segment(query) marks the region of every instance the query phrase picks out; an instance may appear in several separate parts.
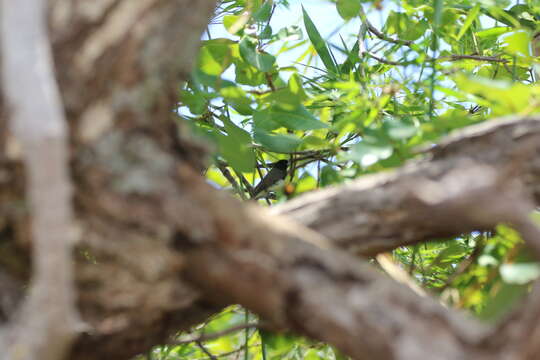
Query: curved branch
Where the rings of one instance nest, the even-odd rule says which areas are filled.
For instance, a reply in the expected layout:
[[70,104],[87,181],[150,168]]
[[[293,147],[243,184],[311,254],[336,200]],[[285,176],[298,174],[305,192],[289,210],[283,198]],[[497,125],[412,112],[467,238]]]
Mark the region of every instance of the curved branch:
[[[191,243],[192,250],[186,252],[185,276],[194,285],[203,291],[205,297],[220,305],[240,303],[261,316],[275,328],[285,328],[332,344],[355,359],[398,359],[416,359],[422,354],[428,358],[451,359],[473,357],[484,351],[479,346],[487,334],[481,326],[453,312],[449,312],[429,297],[419,297],[408,289],[395,283],[373,269],[368,263],[342,252],[325,248],[324,239],[309,231],[282,219],[267,214],[265,210],[231,201],[220,196],[204,183],[192,187],[192,192],[211,216],[210,223],[216,224],[217,238],[198,245]],[[403,354],[404,345],[411,353]],[[262,295],[259,289],[265,289]]]
[[[335,246],[368,256],[394,249],[400,246],[457,235],[462,233],[492,227],[494,223],[470,221],[457,214],[450,217],[441,206],[411,202],[410,187],[421,179],[441,180],[461,164],[472,161],[492,166],[508,180],[519,179],[527,186],[528,191],[535,196],[536,202],[540,203],[540,163],[536,160],[540,151],[540,117],[513,118],[494,120],[456,133],[425,153],[429,157],[425,160],[411,163],[396,171],[370,176],[365,176],[344,186],[333,187],[305,194],[286,203],[272,208],[273,213],[287,216],[327,237]],[[468,190],[466,186],[461,189],[465,194]]]

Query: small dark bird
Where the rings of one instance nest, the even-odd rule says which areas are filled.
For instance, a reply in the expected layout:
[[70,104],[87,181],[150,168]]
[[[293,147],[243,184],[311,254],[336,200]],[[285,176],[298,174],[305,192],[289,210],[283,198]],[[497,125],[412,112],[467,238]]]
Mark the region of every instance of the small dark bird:
[[252,195],[254,199],[259,193],[267,190],[281,180],[285,179],[287,174],[288,160],[280,160],[273,164],[271,169],[262,179],[257,185],[254,189]]

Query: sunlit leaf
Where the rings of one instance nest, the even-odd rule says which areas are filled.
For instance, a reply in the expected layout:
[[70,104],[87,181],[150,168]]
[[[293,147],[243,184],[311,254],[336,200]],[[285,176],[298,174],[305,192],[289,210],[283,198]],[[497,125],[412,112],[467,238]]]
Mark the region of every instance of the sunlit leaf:
[[303,38],[303,34],[301,29],[299,26],[295,25],[291,25],[283,28],[278,31],[277,35],[277,39],[284,41],[293,41],[300,40]]
[[320,34],[315,25],[304,8],[302,8],[303,14],[304,23],[309,38],[317,53],[321,59],[327,70],[337,74],[337,67],[331,55],[326,43]]
[[220,89],[220,93],[229,104],[242,115],[249,115],[253,113],[253,109],[251,107],[251,101],[246,94],[241,88],[237,87],[228,87]]
[[198,66],[201,71],[209,75],[213,75],[215,76],[220,75],[232,64],[233,60],[232,45],[236,44],[232,40],[220,38],[221,39],[215,39],[204,41],[201,46],[198,62]]
[[255,164],[255,154],[252,147],[250,134],[237,126],[230,121],[231,120],[223,120],[225,129],[227,132],[227,136],[223,135],[218,135],[218,141],[221,154],[236,171],[241,172],[247,172],[252,171]]
[[225,28],[226,28],[228,32],[234,35],[239,33],[249,21],[249,17],[244,15],[226,15],[223,19],[223,24]]
[[336,3],[337,10],[339,14],[343,19],[348,20],[352,18],[357,16],[359,13],[362,5],[361,4],[361,0],[337,0],[337,5]]
[[265,110],[259,111],[257,114],[257,121],[270,123],[272,127],[264,126],[268,129],[275,129],[274,125],[276,124],[292,130],[300,130],[304,131],[324,128],[328,128],[328,125],[320,121],[302,105],[293,110],[287,110],[277,106],[273,106]]
[[479,38],[497,37],[512,30],[512,28],[508,27],[494,27],[492,28],[491,28],[476,32],[475,35]]
[[261,71],[263,72],[267,72],[271,70],[275,61],[275,57],[267,53],[256,48],[256,44],[251,38],[246,36],[240,42],[239,46],[240,54],[244,60]]
[[463,26],[461,26],[460,30],[456,38],[458,41],[462,37],[472,24],[477,18],[480,11],[480,4],[476,4],[469,12],[466,19],[465,20]]
[[375,142],[371,142],[363,141],[353,145],[350,152],[347,157],[352,160],[360,164],[361,166],[366,167],[370,166],[374,164],[380,160],[389,158],[393,153],[393,147],[389,144],[383,141]]
[[293,135],[287,134],[275,134],[267,132],[263,130],[258,130],[256,129],[254,133],[254,140],[265,148],[269,151],[279,153],[290,153],[295,151],[302,141],[301,139]]
[[530,48],[531,38],[530,33],[526,31],[521,30],[504,36],[502,40],[504,48],[508,53],[513,55],[520,56],[530,57]]
[[262,5],[253,15],[254,20],[260,22],[267,22],[271,14],[273,5],[273,0],[266,0]]
[[401,140],[409,138],[415,135],[418,131],[416,127],[412,124],[401,120],[395,119],[385,119],[384,125],[389,137],[395,140]]

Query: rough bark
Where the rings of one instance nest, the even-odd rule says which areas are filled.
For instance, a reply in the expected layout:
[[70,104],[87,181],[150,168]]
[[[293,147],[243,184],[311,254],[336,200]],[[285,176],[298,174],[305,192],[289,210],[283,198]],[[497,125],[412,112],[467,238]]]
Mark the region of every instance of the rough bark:
[[[342,189],[351,197],[359,197],[348,202],[337,201],[340,188],[309,195],[287,207],[298,220],[300,211],[317,215],[323,223],[330,220],[329,212],[316,210],[319,195],[321,209],[344,204],[350,223],[342,222],[346,236],[337,231],[323,232],[312,215],[305,223],[323,234],[257,207],[241,203],[208,186],[198,173],[205,151],[185,133],[170,111],[176,106],[177,86],[190,70],[200,35],[213,9],[213,1],[163,0],[95,0],[56,0],[51,2],[51,35],[58,78],[69,124],[72,174],[79,239],[76,251],[77,304],[87,328],[70,352],[69,359],[128,358],[166,340],[169,336],[198,322],[224,305],[241,303],[268,320],[277,329],[285,328],[332,343],[356,358],[406,359],[507,358],[526,359],[536,348],[530,343],[518,348],[503,341],[489,342],[494,331],[502,339],[516,339],[537,331],[533,321],[507,322],[488,330],[439,305],[429,298],[422,298],[370,268],[366,262],[335,248],[334,244],[349,250],[363,239],[351,235],[372,219],[374,225],[366,224],[377,244],[360,253],[370,254],[407,243],[493,225],[499,221],[515,221],[525,233],[529,224],[520,222],[530,205],[520,185],[521,178],[537,194],[535,142],[538,120],[530,120],[482,135],[464,136],[435,150],[431,159],[405,169],[368,191],[367,185],[351,185]],[[11,137],[4,131],[0,139],[0,269],[0,320],[8,318],[21,295],[21,288],[28,280],[29,217],[25,192],[19,181],[26,175]],[[532,297],[527,308],[536,320],[539,307]],[[516,167],[503,165],[516,158],[523,160]],[[418,184],[427,184],[432,191],[426,194]],[[523,171],[523,178],[510,176]],[[495,207],[489,201],[500,197]],[[475,211],[464,211],[473,203]],[[514,141],[503,141],[511,134]],[[397,229],[407,229],[402,236]]]
[[[35,359],[54,360],[63,357],[75,338],[78,322],[74,301],[73,269],[71,255],[74,239],[67,141],[67,128],[53,69],[50,42],[47,35],[46,24],[47,5],[45,1],[2,1],[0,9],[2,30],[2,83],[10,113],[10,128],[21,147],[23,160],[27,170],[28,207],[31,214],[31,231],[33,243],[33,273],[28,295],[19,310],[8,324],[0,329],[0,346],[4,359]],[[12,31],[21,24],[27,25],[17,31]]]
[[[205,152],[194,143],[180,141],[182,133],[172,115],[180,82],[190,72],[201,34],[215,6],[215,1],[162,0],[126,1],[114,0],[86,1],[59,0],[50,2],[50,33],[56,70],[69,125],[72,175],[79,241],[75,253],[77,260],[75,277],[78,291],[77,303],[87,330],[80,336],[69,358],[128,358],[168,339],[169,335],[200,321],[217,309],[197,300],[194,292],[178,279],[180,260],[170,252],[170,243],[179,228],[197,228],[199,214],[190,213],[189,192],[176,186],[174,179],[177,164],[200,166]],[[0,262],[2,270],[2,318],[11,320],[24,286],[29,280],[29,208],[23,184],[28,171],[21,166],[19,147],[12,136],[3,128],[1,143],[2,174],[1,181],[2,213],[2,253]],[[164,207],[175,217],[161,218]],[[178,200],[166,202],[167,197]]]
[[425,158],[409,164],[398,170],[358,179],[346,185],[326,189],[301,196],[282,205],[273,207],[272,211],[289,217],[329,238],[338,247],[366,256],[370,256],[402,246],[420,242],[448,237],[476,230],[488,229],[496,224],[491,221],[484,222],[451,212],[453,209],[434,203],[414,203],[414,188],[419,181],[439,181],[462,164],[472,162],[491,166],[500,174],[523,183],[538,205],[540,197],[540,117],[515,117],[496,120],[460,131],[445,139],[434,148],[425,151]]
[[[185,271],[187,278],[218,304],[240,303],[260,315],[276,328],[285,328],[331,343],[355,359],[448,359],[521,358],[523,350],[507,340],[535,326],[531,320],[515,325],[511,319],[492,329],[483,328],[480,324],[442,306],[428,297],[422,297],[376,272],[365,262],[332,248],[330,241],[287,220],[269,216],[261,209],[249,209],[219,196],[203,182],[193,189],[199,204],[205,208],[218,236],[201,243],[192,243],[185,237],[182,242],[187,264]],[[505,173],[496,173],[494,168],[468,161],[439,179],[440,183],[429,183],[429,179],[417,177],[407,189],[412,211],[429,205],[435,216],[456,218],[481,225],[506,221],[512,221],[534,248],[538,248],[539,230],[526,219],[532,206],[521,186]],[[536,314],[536,307],[531,304],[529,315]]]

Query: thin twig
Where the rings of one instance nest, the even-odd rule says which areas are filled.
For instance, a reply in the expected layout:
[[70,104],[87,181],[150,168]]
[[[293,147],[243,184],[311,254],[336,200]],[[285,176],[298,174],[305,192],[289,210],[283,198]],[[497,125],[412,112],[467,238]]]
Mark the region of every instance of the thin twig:
[[[450,61],[469,60],[490,62],[497,63],[508,64],[509,60],[498,57],[492,56],[468,55],[451,55],[447,56],[443,56],[436,58],[427,57],[423,60],[427,62],[440,61]],[[365,52],[368,56],[380,62],[388,65],[401,66],[406,66],[411,64],[415,62],[415,60],[405,61],[402,62],[396,61],[387,60],[374,54],[370,52]]]
[[246,198],[244,192],[239,185],[236,180],[232,175],[225,165],[221,162],[216,162],[216,164],[218,168],[226,179],[227,179],[234,189],[237,194],[244,200],[246,200]]
[[196,341],[197,346],[211,359],[213,360],[217,360],[218,358],[214,355],[204,346],[202,342],[198,341]]
[[382,63],[389,65],[399,66],[402,65],[406,65],[411,62],[399,62],[387,60],[372,54],[372,53],[366,51],[365,54],[366,54],[370,57]]
[[202,334],[199,336],[192,338],[183,340],[173,341],[172,344],[177,345],[186,344],[196,342],[204,342],[216,339],[239,331],[247,329],[257,329],[264,328],[267,324],[260,322],[256,323],[245,323],[234,326],[224,330],[209,334]]
[[510,61],[509,60],[495,56],[491,56],[471,55],[457,55],[453,54],[455,55],[444,56],[437,58],[436,61],[457,61],[465,59],[469,60],[482,61],[498,63],[507,63]]
[[254,191],[253,187],[242,174],[235,171],[236,176],[240,179],[241,182],[248,192],[251,198],[254,196]]
[[402,45],[411,46],[414,42],[410,40],[404,40],[391,38],[389,37],[385,34],[381,32],[374,26],[370,23],[362,9],[361,10],[361,17],[360,15],[361,20],[367,27],[370,33],[371,33],[380,39],[389,42]]

